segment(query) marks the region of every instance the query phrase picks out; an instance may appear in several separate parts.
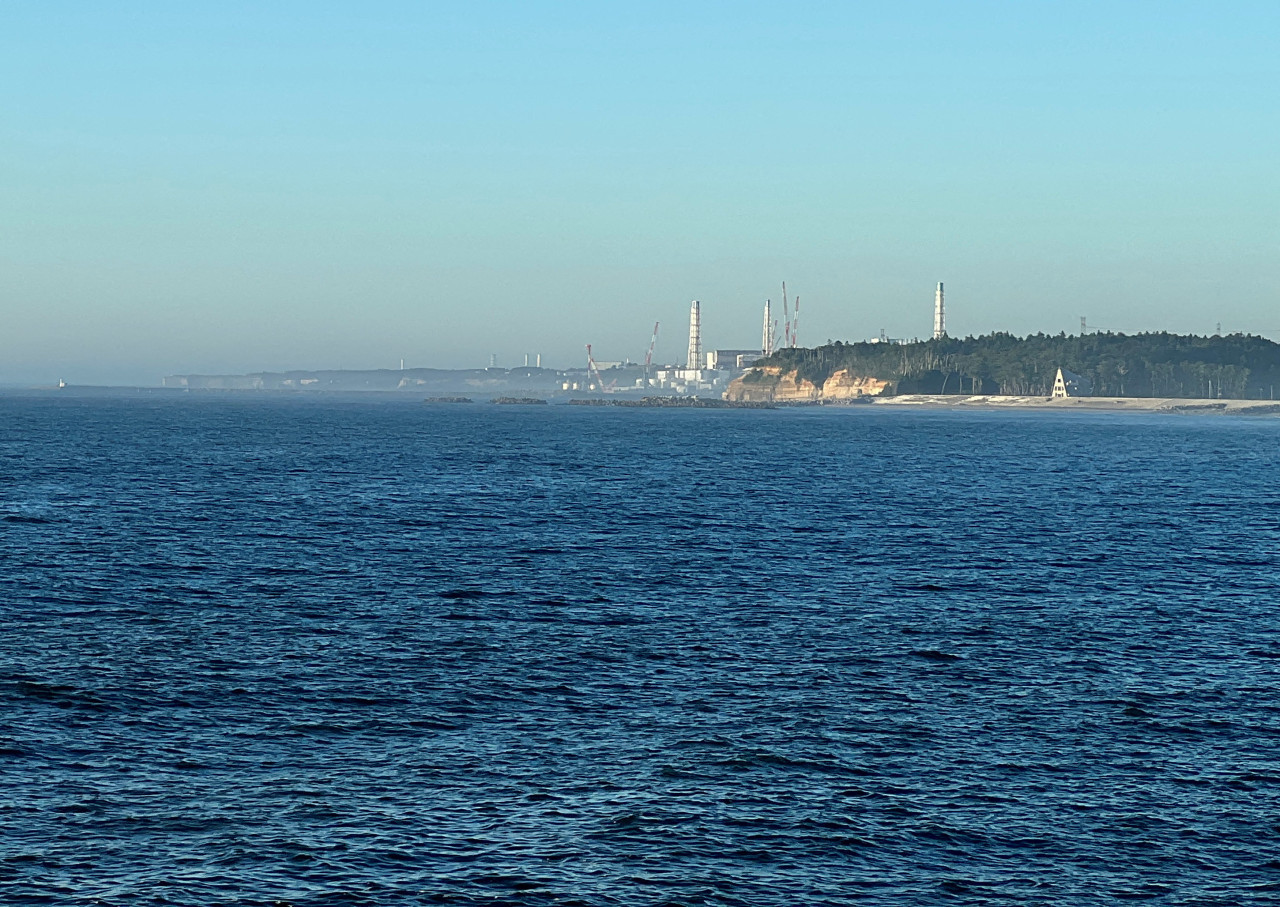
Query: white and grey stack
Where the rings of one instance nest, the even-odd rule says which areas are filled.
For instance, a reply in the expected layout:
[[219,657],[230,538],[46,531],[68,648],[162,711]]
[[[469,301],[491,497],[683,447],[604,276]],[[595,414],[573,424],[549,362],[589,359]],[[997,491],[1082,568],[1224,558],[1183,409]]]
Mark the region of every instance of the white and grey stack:
[[937,286],[935,304],[934,322],[933,339],[937,340],[945,336],[944,307],[944,296],[943,283],[939,282]]
[[702,358],[700,324],[700,304],[699,300],[693,300],[691,306],[687,369],[697,370],[702,368]]

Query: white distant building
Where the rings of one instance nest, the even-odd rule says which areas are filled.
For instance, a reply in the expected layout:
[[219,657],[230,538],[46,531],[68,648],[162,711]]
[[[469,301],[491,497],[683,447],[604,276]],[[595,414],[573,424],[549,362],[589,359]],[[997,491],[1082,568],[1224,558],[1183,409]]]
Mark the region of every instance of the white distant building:
[[759,350],[748,350],[723,349],[706,351],[705,356],[706,368],[712,370],[735,369],[745,369],[761,358],[763,353]]
[[1092,385],[1088,378],[1066,370],[1058,368],[1052,393],[1052,398],[1061,398],[1090,396],[1092,392]]

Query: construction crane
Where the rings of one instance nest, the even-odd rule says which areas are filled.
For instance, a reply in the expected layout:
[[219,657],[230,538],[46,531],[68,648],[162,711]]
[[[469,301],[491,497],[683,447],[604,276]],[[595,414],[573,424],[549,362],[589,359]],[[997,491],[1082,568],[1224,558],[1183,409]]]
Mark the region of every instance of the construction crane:
[[602,393],[605,389],[603,379],[595,362],[592,353],[592,344],[586,344],[588,367],[588,377],[594,376]]
[[659,327],[659,323],[655,321],[651,342],[644,361],[644,373],[645,386],[647,387],[649,381],[653,355],[655,350]]

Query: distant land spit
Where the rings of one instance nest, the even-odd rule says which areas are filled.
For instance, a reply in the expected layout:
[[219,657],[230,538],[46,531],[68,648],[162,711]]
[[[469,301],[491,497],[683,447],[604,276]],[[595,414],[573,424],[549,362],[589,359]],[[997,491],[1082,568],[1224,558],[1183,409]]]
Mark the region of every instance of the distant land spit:
[[787,348],[759,361],[727,387],[727,399],[769,402],[816,402],[862,397],[884,398],[925,395],[982,398],[1044,398],[1053,395],[1060,376],[1066,376],[1066,394],[1090,397],[1222,400],[1274,400],[1280,384],[1280,345],[1259,336],[1239,334],[1206,337],[1155,333],[1137,334],[1033,335],[1023,338],[997,333],[980,337],[950,338],[900,344],[891,342],[833,343],[811,349]]
[[[787,348],[733,373],[702,371],[684,387],[656,378],[641,366],[628,363],[593,374],[586,369],[500,368],[459,370],[431,368],[262,372],[240,375],[170,375],[163,380],[164,388],[194,391],[388,392],[490,399],[501,397],[537,397],[559,402],[585,397],[624,399],[657,395],[720,398],[736,403],[795,404],[855,402],[929,406],[946,405],[1223,412],[1262,412],[1259,401],[1273,402],[1280,379],[1280,345],[1256,335],[1194,336],[1160,333],[1015,336],[999,333],[962,339],[948,337],[908,343],[877,342],[833,343],[814,348]],[[1065,400],[1050,400],[1059,373],[1071,378],[1072,395]]]

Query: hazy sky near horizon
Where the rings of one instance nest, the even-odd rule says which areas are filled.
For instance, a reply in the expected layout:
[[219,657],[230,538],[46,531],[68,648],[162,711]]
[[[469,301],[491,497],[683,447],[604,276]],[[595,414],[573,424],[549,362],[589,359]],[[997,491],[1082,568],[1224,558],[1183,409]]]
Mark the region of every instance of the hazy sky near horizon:
[[946,281],[950,333],[1079,331],[1079,316],[1112,331],[1252,332],[1280,339],[1280,3],[1267,2],[715,2],[130,3],[0,3],[0,382],[157,383],[165,373],[338,367],[469,366],[521,364],[527,352],[554,366],[580,365],[588,342],[601,360],[642,359],[655,320],[663,322],[657,359],[683,361],[690,299],[701,299],[707,347],[757,347],[764,298],[779,302],[781,281],[802,298],[801,342],[929,334],[935,282]]

